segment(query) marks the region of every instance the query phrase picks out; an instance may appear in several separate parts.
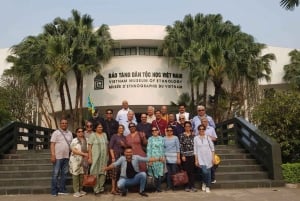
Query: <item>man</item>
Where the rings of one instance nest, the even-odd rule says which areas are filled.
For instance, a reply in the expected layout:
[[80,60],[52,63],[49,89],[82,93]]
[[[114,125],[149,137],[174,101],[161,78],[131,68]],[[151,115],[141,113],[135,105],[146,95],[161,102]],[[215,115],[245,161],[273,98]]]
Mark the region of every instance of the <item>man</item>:
[[211,116],[207,115],[205,109],[206,108],[202,105],[198,105],[200,106],[197,106],[197,116],[195,116],[192,120],[192,126],[194,131],[194,135],[198,135],[199,134],[198,127],[200,124],[201,126],[201,119],[202,117],[206,117],[208,121],[208,125],[214,128],[214,130],[216,126],[215,125],[214,121]]
[[121,168],[120,178],[117,183],[118,188],[121,190],[122,196],[126,196],[128,191],[127,188],[132,186],[139,185],[139,193],[141,196],[148,197],[148,196],[144,191],[146,183],[146,180],[147,176],[145,172],[140,172],[139,169],[139,162],[150,162],[161,161],[161,159],[159,158],[152,158],[142,157],[138,155],[133,155],[132,147],[128,146],[127,145],[124,152],[124,156],[122,156],[115,162],[104,168],[105,172],[106,171],[110,170],[118,166],[122,167]]
[[185,119],[185,121],[189,121],[189,113],[187,112],[186,111],[185,105],[184,104],[180,104],[178,109],[179,111],[180,112],[176,114],[176,119],[179,123],[179,117],[180,115],[184,115]]
[[137,131],[142,132],[144,132],[146,136],[147,139],[152,136],[152,126],[151,124],[147,122],[147,117],[146,113],[141,113],[141,122],[137,124]]
[[[128,101],[127,100],[123,100],[122,103],[122,109],[118,111],[117,115],[116,116],[116,121],[120,123],[120,122],[124,122],[127,121],[127,114],[130,110],[131,111],[131,109],[129,107]],[[135,120],[135,117],[134,118]]]
[[169,117],[167,107],[168,106],[164,105],[162,106],[161,107],[161,118],[167,121],[167,124],[169,120],[168,117]]
[[[50,146],[51,156],[51,161],[53,165],[52,179],[51,184],[51,192],[52,196],[63,195],[67,195],[66,184],[67,175],[69,171],[69,165],[68,167],[69,162],[70,146],[71,141],[73,140],[73,136],[71,132],[68,129],[67,131],[68,123],[66,119],[61,119],[60,124],[60,129],[57,130],[53,132],[50,142],[51,142]],[[57,179],[60,178],[60,181]]]
[[100,117],[100,114],[98,109],[96,109],[92,116],[88,121],[89,121],[91,122],[93,126],[93,130],[95,130],[97,125],[100,123],[103,125],[104,123],[104,118]]
[[161,118],[161,112],[160,110],[156,110],[155,112],[155,116],[156,118],[157,119],[153,120],[152,125],[152,127],[156,127],[159,131],[159,135],[164,136],[165,136],[166,129],[168,124],[167,125],[167,121]]
[[154,112],[155,108],[152,106],[148,106],[147,111],[147,122],[151,124],[156,117],[155,118]]
[[129,133],[130,135],[130,131],[128,125],[131,123],[135,123],[133,124],[137,125],[137,123],[134,118],[134,116],[135,116],[133,111],[129,110],[131,111],[128,111],[126,121],[121,121],[118,123],[124,125],[124,134],[122,134],[126,137]]
[[103,126],[104,126],[104,131],[107,135],[109,141],[114,133],[115,134],[116,134],[118,129],[119,123],[114,119],[113,118],[113,110],[111,109],[107,109],[105,114],[106,116],[106,118],[105,118]]

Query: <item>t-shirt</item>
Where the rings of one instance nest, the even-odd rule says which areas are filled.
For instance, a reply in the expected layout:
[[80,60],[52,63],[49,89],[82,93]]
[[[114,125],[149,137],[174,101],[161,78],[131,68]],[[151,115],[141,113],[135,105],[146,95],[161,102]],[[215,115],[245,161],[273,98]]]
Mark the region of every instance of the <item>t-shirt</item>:
[[127,178],[134,178],[134,177],[137,173],[134,169],[132,164],[130,160],[130,163],[128,160],[127,163],[126,174]]

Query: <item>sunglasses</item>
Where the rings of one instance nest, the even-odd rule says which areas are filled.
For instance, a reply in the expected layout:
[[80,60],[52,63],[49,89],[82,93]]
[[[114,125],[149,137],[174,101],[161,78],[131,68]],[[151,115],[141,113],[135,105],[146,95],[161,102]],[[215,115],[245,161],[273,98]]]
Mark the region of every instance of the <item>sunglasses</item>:
[[84,131],[83,130],[79,130],[76,132],[80,133]]
[[133,128],[137,126],[129,126],[129,128]]
[[203,109],[199,109],[201,110],[197,110],[200,111],[206,111]]

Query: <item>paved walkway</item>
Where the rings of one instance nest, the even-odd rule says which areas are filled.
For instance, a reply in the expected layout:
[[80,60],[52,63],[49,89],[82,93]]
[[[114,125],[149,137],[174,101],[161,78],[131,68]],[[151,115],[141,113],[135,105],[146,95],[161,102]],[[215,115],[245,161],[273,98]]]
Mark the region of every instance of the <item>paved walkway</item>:
[[167,201],[198,201],[202,200],[209,201],[286,201],[300,201],[300,188],[295,189],[282,187],[277,188],[262,188],[240,189],[214,189],[211,193],[207,193],[199,191],[194,193],[181,191],[156,193],[149,193],[149,197],[142,197],[136,193],[128,193],[127,197],[116,196],[109,194],[103,194],[97,197],[92,194],[87,195],[79,198],[74,198],[72,194],[65,196],[52,197],[51,195],[41,194],[43,195],[4,195],[0,196],[0,201],[72,201],[76,200],[81,201],[136,201],[156,201],[160,200]]

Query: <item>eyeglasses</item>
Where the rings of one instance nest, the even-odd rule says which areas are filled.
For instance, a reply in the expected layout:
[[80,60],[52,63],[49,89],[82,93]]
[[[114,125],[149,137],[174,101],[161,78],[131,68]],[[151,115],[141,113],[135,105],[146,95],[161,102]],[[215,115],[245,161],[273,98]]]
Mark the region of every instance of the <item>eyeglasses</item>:
[[85,127],[91,128],[92,126],[93,125],[88,125]]
[[181,120],[186,119],[184,118],[178,118]]
[[152,131],[159,131],[157,129],[153,129]]
[[83,132],[83,130],[79,130],[77,131],[78,133]]
[[173,132],[173,130],[168,129],[167,132]]
[[206,129],[199,129],[199,131],[204,131]]
[[148,118],[146,116],[142,116],[141,118]]
[[111,112],[107,112],[106,114],[113,114]]
[[197,111],[206,111],[204,109],[200,109]]
[[135,128],[137,126],[129,126],[129,128]]

